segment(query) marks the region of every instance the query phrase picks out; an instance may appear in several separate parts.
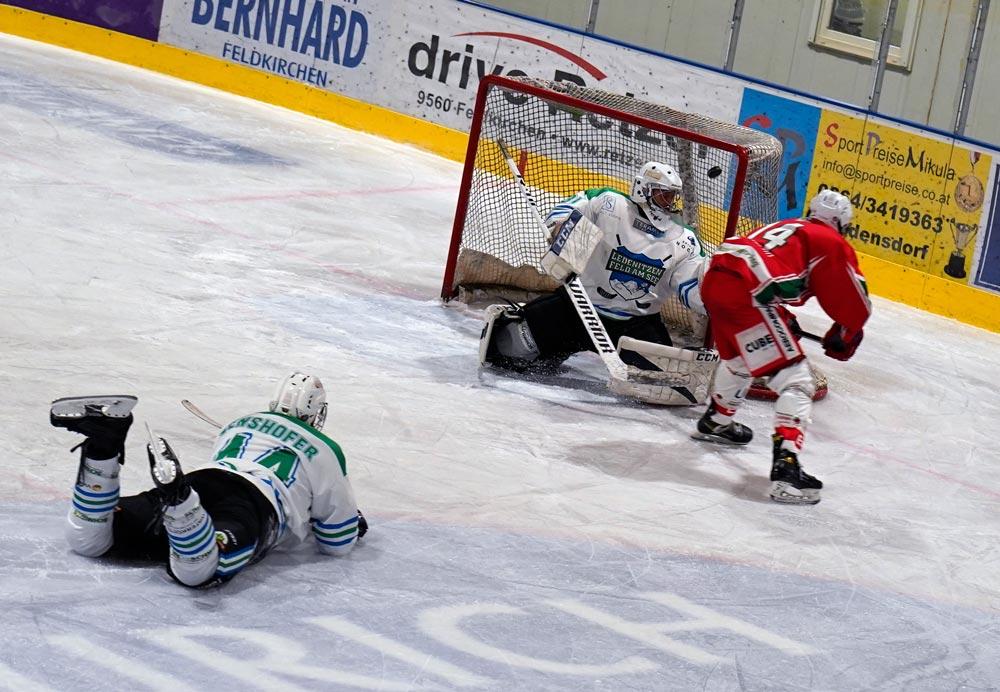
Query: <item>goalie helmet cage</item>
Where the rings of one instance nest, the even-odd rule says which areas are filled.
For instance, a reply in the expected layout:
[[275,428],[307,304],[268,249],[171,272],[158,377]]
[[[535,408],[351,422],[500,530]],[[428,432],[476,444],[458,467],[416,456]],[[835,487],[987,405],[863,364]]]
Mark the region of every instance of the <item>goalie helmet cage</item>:
[[[746,233],[777,218],[777,182],[782,153],[781,143],[766,133],[622,95],[568,83],[517,77],[487,76],[478,91],[441,296],[446,300],[457,298],[466,302],[498,298],[521,300],[555,289],[559,284],[539,271],[539,262],[549,243],[511,174],[497,142],[502,139],[514,157],[543,214],[565,198],[586,189],[612,188],[629,195],[635,174],[644,163],[653,160],[673,165],[683,179],[682,208],[683,222],[697,232],[707,252],[711,253],[725,238]],[[660,314],[685,345],[705,340],[705,323],[676,302],[668,302]]]

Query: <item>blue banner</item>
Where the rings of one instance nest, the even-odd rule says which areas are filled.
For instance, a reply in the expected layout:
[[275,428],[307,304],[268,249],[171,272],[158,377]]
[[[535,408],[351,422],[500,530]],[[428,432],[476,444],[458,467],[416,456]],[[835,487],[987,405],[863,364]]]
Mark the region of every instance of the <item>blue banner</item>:
[[743,95],[739,120],[742,125],[767,132],[781,141],[784,150],[781,171],[779,179],[778,218],[796,217],[802,214],[807,202],[805,198],[811,170],[813,153],[822,110],[813,106],[752,89],[746,88]]

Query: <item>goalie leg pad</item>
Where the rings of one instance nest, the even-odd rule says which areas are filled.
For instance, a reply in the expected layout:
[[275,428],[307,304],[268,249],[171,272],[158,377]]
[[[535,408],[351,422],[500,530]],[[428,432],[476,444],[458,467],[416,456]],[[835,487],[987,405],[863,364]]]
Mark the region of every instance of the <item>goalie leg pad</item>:
[[479,362],[481,366],[486,364],[490,355],[490,348],[493,338],[493,334],[498,318],[508,310],[509,306],[497,304],[488,306],[484,312],[484,325],[481,332],[479,347]]
[[527,369],[539,357],[540,353],[532,334],[531,330],[520,309],[502,305],[494,305],[487,308],[484,315],[485,323],[481,334],[479,356],[481,365],[488,363],[504,368],[520,371]]
[[638,340],[624,335],[618,342],[618,353],[623,356],[634,354],[629,360],[639,360],[649,364],[649,369],[628,365],[626,380],[612,379],[608,385],[613,392],[635,398],[645,402],[663,405],[696,405],[705,401],[712,378],[719,361],[718,353],[710,349],[692,350]]

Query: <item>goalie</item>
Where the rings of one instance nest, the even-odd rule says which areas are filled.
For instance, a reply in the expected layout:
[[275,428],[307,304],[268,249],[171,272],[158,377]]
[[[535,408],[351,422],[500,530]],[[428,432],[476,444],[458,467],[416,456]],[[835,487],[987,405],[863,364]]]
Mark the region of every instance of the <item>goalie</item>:
[[[696,234],[679,223],[677,202],[683,182],[670,165],[653,161],[642,166],[635,176],[630,196],[610,188],[586,189],[554,207],[545,220],[554,240],[540,262],[543,271],[562,283],[577,275],[628,370],[628,380],[611,379],[611,390],[645,401],[662,404],[696,404],[703,401],[718,358],[713,351],[691,351],[672,347],[671,337],[659,314],[662,304],[674,295],[684,307],[705,315],[698,286],[707,260]],[[595,348],[564,286],[523,305],[489,305],[480,341],[480,363],[518,372],[551,373],[571,354]]]

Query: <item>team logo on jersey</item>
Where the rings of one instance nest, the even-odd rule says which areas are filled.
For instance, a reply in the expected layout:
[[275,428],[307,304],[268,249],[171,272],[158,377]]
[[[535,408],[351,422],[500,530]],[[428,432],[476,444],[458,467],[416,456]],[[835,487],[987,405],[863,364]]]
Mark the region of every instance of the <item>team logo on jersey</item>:
[[610,213],[614,211],[615,205],[616,200],[614,195],[609,194],[604,196],[602,204],[601,211]]
[[654,259],[639,253],[633,253],[621,246],[610,253],[605,269],[610,272],[609,284],[618,296],[626,300],[638,300],[648,294],[651,287],[659,282],[665,271],[663,260]]

